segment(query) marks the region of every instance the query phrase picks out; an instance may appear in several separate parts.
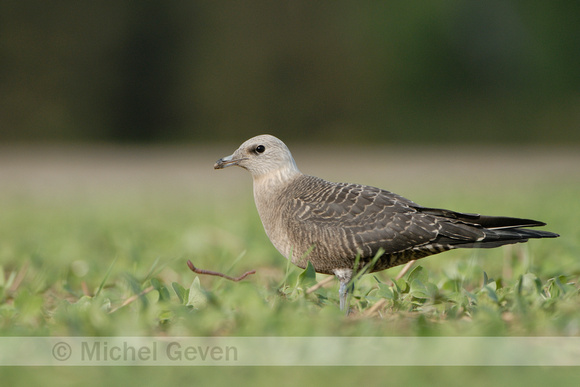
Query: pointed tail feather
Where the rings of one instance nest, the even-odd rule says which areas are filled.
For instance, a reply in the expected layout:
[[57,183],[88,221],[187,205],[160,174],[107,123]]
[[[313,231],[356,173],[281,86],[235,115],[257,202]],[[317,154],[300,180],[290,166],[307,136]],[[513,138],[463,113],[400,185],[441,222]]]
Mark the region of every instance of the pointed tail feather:
[[459,220],[468,223],[477,224],[488,229],[502,229],[528,227],[538,227],[547,225],[543,222],[529,219],[499,216],[489,216],[472,213],[463,213],[442,209],[422,207],[416,207],[417,210],[424,213],[446,218]]
[[473,222],[486,228],[495,230],[504,229],[518,228],[523,227],[538,227],[547,225],[543,222],[529,219],[515,218],[511,217],[491,216],[482,216],[480,215],[478,219]]
[[492,248],[510,244],[521,243],[526,242],[530,239],[549,238],[554,238],[559,237],[559,234],[546,231],[536,230],[529,230],[517,228],[511,229],[489,229],[486,231],[486,235],[484,239],[476,242],[456,244],[454,247],[467,248]]

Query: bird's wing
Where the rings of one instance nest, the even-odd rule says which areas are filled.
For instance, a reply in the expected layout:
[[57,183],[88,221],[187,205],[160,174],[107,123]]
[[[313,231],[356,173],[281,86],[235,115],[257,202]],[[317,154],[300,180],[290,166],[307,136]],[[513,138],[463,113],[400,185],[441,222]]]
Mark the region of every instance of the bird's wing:
[[442,226],[442,221],[447,223],[445,218],[420,211],[420,206],[411,201],[393,193],[373,187],[351,184],[320,182],[294,197],[291,213],[293,214],[294,228],[303,230],[301,238],[312,237],[312,243],[321,242],[329,246],[336,246],[338,251],[353,254],[361,253],[365,257],[373,256],[381,247],[388,254],[399,252],[431,243],[439,237],[443,227],[449,236],[465,240],[477,239],[483,235],[473,235],[473,231],[466,232],[463,227],[448,225]]

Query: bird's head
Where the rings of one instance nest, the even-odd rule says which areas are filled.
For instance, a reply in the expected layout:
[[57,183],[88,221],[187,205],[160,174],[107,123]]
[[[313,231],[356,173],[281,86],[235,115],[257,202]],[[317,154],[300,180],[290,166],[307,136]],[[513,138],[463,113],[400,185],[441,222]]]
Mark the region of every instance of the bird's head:
[[249,171],[255,179],[266,176],[278,175],[278,177],[288,177],[300,173],[290,152],[286,145],[276,137],[269,135],[259,135],[244,142],[232,155],[221,158],[214,165],[214,169],[221,169],[235,165],[239,166]]

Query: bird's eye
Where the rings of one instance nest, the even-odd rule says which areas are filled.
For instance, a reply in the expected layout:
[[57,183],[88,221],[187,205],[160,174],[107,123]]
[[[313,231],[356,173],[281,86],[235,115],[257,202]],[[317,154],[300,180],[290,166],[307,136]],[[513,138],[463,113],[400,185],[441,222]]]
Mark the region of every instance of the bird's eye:
[[265,146],[261,145],[259,145],[255,148],[255,152],[258,153],[263,153],[265,150]]

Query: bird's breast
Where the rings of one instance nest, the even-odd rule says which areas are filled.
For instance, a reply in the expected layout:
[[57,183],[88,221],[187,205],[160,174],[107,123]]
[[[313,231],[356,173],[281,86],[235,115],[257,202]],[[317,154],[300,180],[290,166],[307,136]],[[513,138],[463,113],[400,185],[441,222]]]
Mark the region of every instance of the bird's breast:
[[254,198],[257,210],[266,234],[274,246],[284,257],[289,258],[292,250],[292,245],[286,224],[285,218],[287,213],[284,200],[281,196],[281,191],[271,187],[270,192],[265,192],[259,188],[254,190]]

